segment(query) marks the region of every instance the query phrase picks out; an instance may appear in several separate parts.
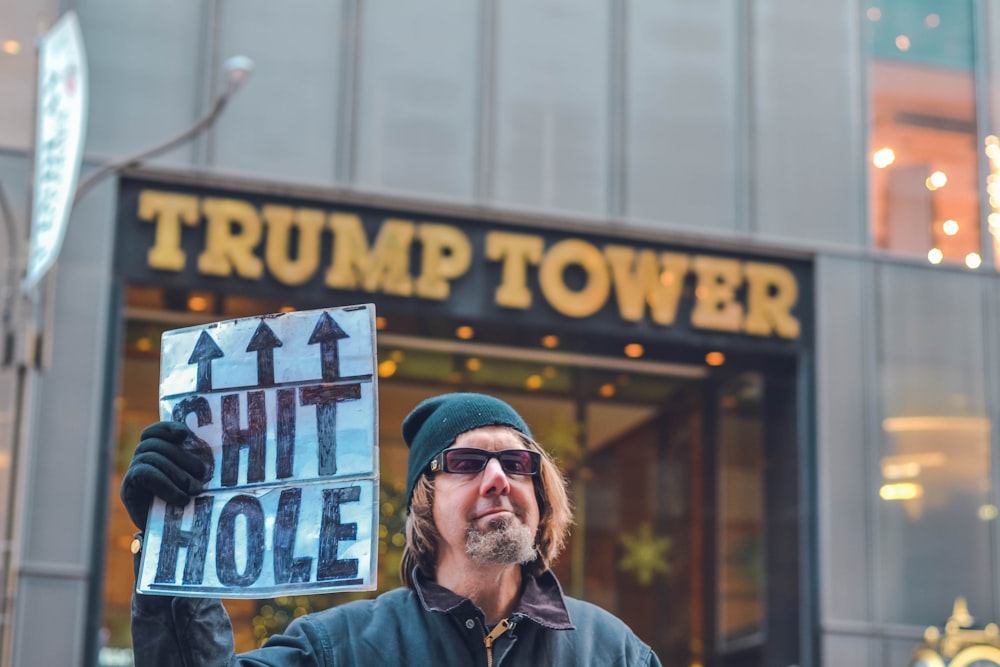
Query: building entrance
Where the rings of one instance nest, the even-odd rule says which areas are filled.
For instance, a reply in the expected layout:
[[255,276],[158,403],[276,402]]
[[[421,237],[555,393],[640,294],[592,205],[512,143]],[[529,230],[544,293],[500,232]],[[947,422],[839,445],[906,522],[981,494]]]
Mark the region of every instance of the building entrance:
[[[799,467],[794,374],[749,363],[738,369],[720,365],[655,362],[562,352],[557,339],[539,349],[477,343],[474,331],[449,340],[394,332],[390,322],[378,338],[381,509],[378,583],[381,591],[399,586],[398,565],[404,539],[406,451],[399,429],[404,416],[425,397],[448,391],[479,391],[503,397],[523,415],[538,441],[552,453],[565,473],[575,513],[572,539],[554,568],[567,594],[596,603],[623,618],[666,664],[736,667],[795,663],[798,655],[799,555]],[[157,419],[159,334],[164,330],[230,316],[173,315],[167,310],[142,308],[141,302],[128,310],[117,414],[119,443],[108,492],[110,509],[103,619],[108,665],[130,647],[128,623],[133,568],[126,547],[133,531],[116,493],[141,428]],[[253,648],[284,628],[294,617],[368,594],[344,593],[227,602],[240,651]]]

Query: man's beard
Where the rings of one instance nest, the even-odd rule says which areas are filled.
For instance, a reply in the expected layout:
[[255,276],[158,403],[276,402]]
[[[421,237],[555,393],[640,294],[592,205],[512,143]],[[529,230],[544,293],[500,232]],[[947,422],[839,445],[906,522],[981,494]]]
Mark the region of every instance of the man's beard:
[[473,523],[467,532],[466,551],[471,558],[483,562],[502,564],[524,564],[533,560],[537,554],[534,542],[534,532],[527,526],[511,517],[504,517],[490,520],[485,529],[481,530]]

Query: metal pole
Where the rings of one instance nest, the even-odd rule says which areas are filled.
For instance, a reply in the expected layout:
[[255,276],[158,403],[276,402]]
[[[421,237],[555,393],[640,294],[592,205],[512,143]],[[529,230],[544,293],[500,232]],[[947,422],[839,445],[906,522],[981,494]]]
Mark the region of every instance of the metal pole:
[[[26,223],[21,230],[21,243],[17,243],[17,234],[11,234],[14,244],[8,249],[17,279],[11,286],[12,293],[4,304],[4,343],[9,346],[4,352],[4,366],[14,365],[16,374],[13,413],[8,496],[2,546],[4,551],[2,602],[0,609],[0,667],[13,667],[14,612],[16,604],[21,556],[22,497],[29,468],[26,457],[35,382],[35,370],[32,366],[35,334],[34,299],[32,295],[22,295],[19,286],[26,270],[23,261],[29,231]],[[27,156],[31,169],[28,186],[26,222],[31,220],[35,154],[37,147],[38,116],[39,54],[38,38],[52,27],[52,20],[43,20],[38,23],[39,32],[35,37],[31,126]],[[17,227],[5,193],[0,193],[0,202],[11,229]]]

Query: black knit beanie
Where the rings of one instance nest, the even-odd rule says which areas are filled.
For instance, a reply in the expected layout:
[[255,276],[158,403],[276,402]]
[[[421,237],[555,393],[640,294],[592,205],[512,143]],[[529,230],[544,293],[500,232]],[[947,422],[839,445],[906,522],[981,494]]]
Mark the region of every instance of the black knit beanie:
[[498,425],[511,427],[530,438],[532,434],[525,422],[515,410],[505,402],[492,396],[475,393],[450,393],[427,399],[419,404],[402,422],[402,434],[409,449],[407,483],[407,508],[409,506],[416,481],[433,458],[451,445],[460,434],[481,427]]

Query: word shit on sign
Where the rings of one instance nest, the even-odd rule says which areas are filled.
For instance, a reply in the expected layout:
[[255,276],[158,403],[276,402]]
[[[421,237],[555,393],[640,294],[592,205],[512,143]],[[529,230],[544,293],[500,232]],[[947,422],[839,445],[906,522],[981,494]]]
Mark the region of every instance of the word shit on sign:
[[303,592],[371,590],[376,587],[378,502],[377,389],[374,307],[365,305],[233,320],[165,332],[161,344],[160,418],[185,422],[195,436],[182,444],[203,458],[212,473],[203,493],[184,506],[170,505],[157,498],[150,509],[137,588],[140,593],[180,596],[265,597]]

